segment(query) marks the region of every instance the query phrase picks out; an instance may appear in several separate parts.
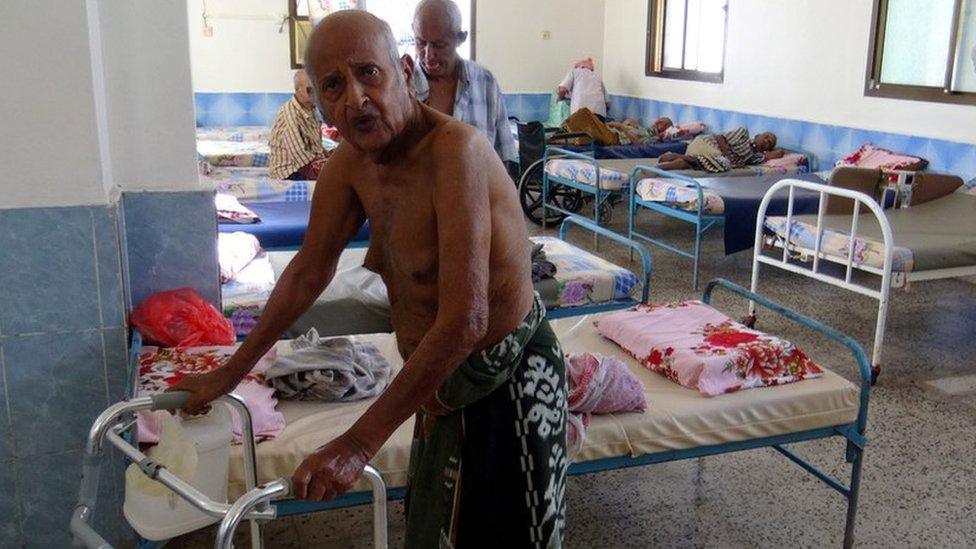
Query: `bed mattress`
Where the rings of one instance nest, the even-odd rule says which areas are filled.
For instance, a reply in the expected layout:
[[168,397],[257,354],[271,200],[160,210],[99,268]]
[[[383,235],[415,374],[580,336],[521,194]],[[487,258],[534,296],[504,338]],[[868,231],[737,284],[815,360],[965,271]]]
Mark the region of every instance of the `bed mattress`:
[[211,183],[216,192],[231,195],[242,201],[259,201],[263,202],[274,201],[310,201],[313,194],[315,181],[309,180],[279,180],[271,178],[267,167],[229,167],[225,166],[213,168],[207,175],[201,177],[201,180]]
[[[859,394],[857,386],[826,369],[822,377],[782,386],[744,391],[706,398],[696,391],[682,387],[642,367],[613,343],[599,335],[593,325],[596,315],[551,321],[565,352],[588,352],[618,356],[638,376],[645,388],[648,410],[644,413],[594,415],[586,432],[583,448],[576,458],[576,463],[614,457],[631,456],[753,439],[851,423],[857,415]],[[261,482],[290,476],[308,453],[347,430],[373,401],[369,399],[351,403],[318,403],[281,401],[278,408],[285,415],[287,426],[280,437],[258,444],[258,475]],[[388,487],[405,486],[414,422],[408,421],[398,428],[371,462],[383,475]],[[354,336],[375,343],[398,373],[402,365],[393,334]],[[237,445],[231,449],[230,480],[230,497],[236,497],[243,491],[242,448]],[[287,342],[279,342],[279,352],[288,352]],[[364,482],[357,489],[367,489]]]
[[[322,336],[390,331],[389,304],[385,286],[379,276],[362,267],[366,248],[343,250],[335,278],[327,289],[286,333],[286,337],[296,337],[315,327]],[[548,309],[563,309],[630,299],[639,288],[640,278],[631,271],[554,237],[532,237],[533,241],[544,245],[547,260],[557,265],[556,277],[536,282],[535,287]],[[267,252],[273,275],[264,285],[255,284],[253,288],[242,288],[233,281],[223,284],[223,313],[233,321],[238,337],[248,334],[260,316],[274,284],[297,252]]]
[[[260,218],[260,222],[249,224],[223,223],[218,224],[219,232],[233,232],[240,231],[252,234],[257,238],[263,248],[267,249],[282,248],[297,248],[302,244],[307,228],[310,211],[310,201],[276,201],[272,202],[248,202],[243,205],[255,212]],[[354,243],[368,241],[369,235],[368,223],[364,223],[353,239]]]
[[[636,144],[605,146],[597,146],[593,149],[596,159],[602,159],[655,158],[667,152],[674,152],[680,154],[684,154],[690,141],[684,140],[677,140],[647,144]],[[588,153],[591,149],[587,146],[570,145],[565,146],[554,142],[554,146],[575,152]]]
[[[628,188],[631,171],[637,166],[655,167],[659,161],[655,158],[605,159],[599,162],[600,187],[607,190],[622,190]],[[587,185],[596,186],[597,170],[594,166],[593,162],[576,158],[553,158],[546,163],[545,171],[550,175]],[[791,169],[776,167],[768,167],[760,165],[734,169],[721,173],[712,173],[700,170],[674,170],[673,173],[695,178],[720,178],[750,176],[778,175],[783,176],[807,172],[805,165]]]
[[[891,227],[895,245],[893,253],[893,272],[924,271],[976,265],[976,195],[958,191],[944,197],[908,208],[886,210],[886,216]],[[865,213],[860,216],[854,256],[856,263],[880,269],[883,265],[883,238],[879,223],[873,214]],[[826,215],[824,219],[825,230],[821,244],[823,252],[846,261],[850,239],[851,215]],[[816,242],[816,216],[796,216],[792,230],[792,242],[812,250]],[[783,237],[787,226],[785,217],[767,217],[766,227]]]
[[267,142],[249,141],[231,141],[203,140],[197,142],[197,150],[199,159],[207,162],[213,166],[262,167],[268,165],[270,150]]

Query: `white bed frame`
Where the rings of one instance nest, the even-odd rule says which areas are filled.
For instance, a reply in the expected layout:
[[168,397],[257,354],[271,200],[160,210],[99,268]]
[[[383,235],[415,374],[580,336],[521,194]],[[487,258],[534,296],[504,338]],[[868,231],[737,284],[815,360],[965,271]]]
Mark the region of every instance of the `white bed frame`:
[[[763,198],[758,211],[754,247],[751,292],[757,292],[760,264],[769,265],[873,298],[879,302],[872,354],[872,376],[875,381],[880,371],[881,357],[891,287],[905,287],[909,282],[961,277],[976,275],[976,265],[923,271],[892,272],[892,259],[895,242],[890,225],[881,206],[871,197],[864,193],[828,185],[788,179],[775,183]],[[784,188],[788,189],[787,230],[792,226],[793,218],[794,190],[800,189],[818,192],[820,196],[816,229],[817,235],[815,249],[810,249],[785,240],[777,235],[764,239],[764,224],[767,208],[773,196]],[[852,199],[855,203],[852,214],[847,258],[828,254],[820,249],[825,228],[823,223],[828,195]],[[857,236],[859,219],[862,204],[877,218],[883,236],[884,252],[883,268],[879,268],[858,263],[853,256],[854,241]],[[906,192],[911,192],[908,180],[915,172],[889,171],[899,177],[884,189],[881,199],[885,201],[886,193],[892,191],[896,193],[895,207],[907,207]],[[825,274],[820,271],[821,260],[843,265],[846,269],[843,278]],[[880,284],[860,283],[851,280],[854,269],[880,276]],[[781,254],[771,255],[763,254],[764,242],[782,250]],[[755,304],[750,302],[750,316],[755,316]]]

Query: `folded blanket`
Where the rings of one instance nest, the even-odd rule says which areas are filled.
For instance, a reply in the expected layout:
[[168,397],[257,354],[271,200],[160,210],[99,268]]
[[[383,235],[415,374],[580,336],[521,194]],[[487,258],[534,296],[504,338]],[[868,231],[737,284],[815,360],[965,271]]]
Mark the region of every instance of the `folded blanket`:
[[597,326],[600,334],[616,343],[633,356],[644,366],[687,388],[695,389],[705,396],[713,396],[744,389],[779,385],[822,375],[822,370],[790,342],[746,327],[699,300],[651,305],[640,305],[633,309],[609,314],[601,318]]
[[216,193],[214,199],[218,222],[223,223],[229,223],[252,224],[260,221],[259,216],[254,212],[240,203],[237,198],[231,195],[220,193]]
[[638,378],[618,358],[586,353],[566,355],[566,365],[569,390],[568,400],[569,414],[567,424],[567,443],[571,458],[581,449],[591,413],[601,414],[635,412],[643,412],[647,406],[644,387]]
[[[202,374],[223,366],[237,348],[233,346],[220,346],[173,348],[145,346],[139,354],[140,376],[139,395],[146,395],[162,392],[189,375]],[[275,409],[277,402],[272,389],[265,385],[264,373],[274,360],[275,353],[274,349],[264,356],[236,387],[233,392],[244,399],[251,414],[255,439],[259,441],[277,436],[285,427],[284,416]],[[137,417],[138,442],[143,443],[158,443],[163,426],[163,415],[169,413],[164,411],[139,411]],[[235,442],[241,442],[243,433],[241,421],[236,409],[231,408],[232,429]]]
[[220,270],[220,279],[221,283],[231,280],[251,262],[261,251],[260,243],[254,235],[240,231],[231,233],[218,233],[218,258]]
[[359,400],[377,395],[385,389],[390,375],[390,365],[376,346],[344,337],[320,338],[316,328],[311,328],[308,333],[294,340],[291,344],[292,353],[280,355],[266,374],[268,381],[281,398],[332,402],[339,401],[345,402]]

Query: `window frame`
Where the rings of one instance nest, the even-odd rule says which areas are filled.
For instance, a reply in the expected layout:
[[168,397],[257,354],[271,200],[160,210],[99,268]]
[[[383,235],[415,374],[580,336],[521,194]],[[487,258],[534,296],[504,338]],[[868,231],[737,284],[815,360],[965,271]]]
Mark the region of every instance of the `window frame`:
[[[666,0],[648,0],[648,16],[645,64],[645,76],[715,83],[723,83],[724,79],[726,55],[728,39],[729,10],[731,2],[726,2],[722,49],[722,71],[715,73],[682,69],[669,69],[664,67],[664,39]],[[687,29],[687,8],[686,6],[685,27]]]
[[[303,69],[305,64],[297,62],[297,53],[295,45],[295,38],[298,28],[299,22],[310,22],[310,16],[298,16],[297,9],[298,0],[288,0],[289,14],[288,18],[290,63],[291,69]],[[467,39],[470,43],[470,55],[469,59],[472,61],[476,60],[476,26],[477,16],[476,8],[477,4],[476,0],[470,0],[470,26]],[[368,0],[355,0],[357,10],[367,10]]]
[[955,62],[961,31],[961,16],[964,5],[962,0],[954,0],[954,8],[948,57],[945,77],[941,87],[935,87],[900,84],[885,84],[880,81],[887,14],[888,0],[873,0],[870,37],[866,63],[865,96],[940,103],[976,105],[976,92],[952,91],[951,88],[954,77]]

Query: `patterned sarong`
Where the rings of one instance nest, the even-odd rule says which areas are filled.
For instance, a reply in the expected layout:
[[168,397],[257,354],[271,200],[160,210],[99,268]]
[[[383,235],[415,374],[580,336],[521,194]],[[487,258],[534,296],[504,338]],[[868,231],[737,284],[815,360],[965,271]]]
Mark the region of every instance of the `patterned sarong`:
[[469,357],[436,392],[438,401],[453,412],[438,417],[421,411],[417,415],[410,464],[410,475],[406,506],[407,525],[406,548],[493,546],[498,547],[561,547],[565,517],[564,496],[567,464],[565,423],[567,414],[565,369],[561,347],[546,319],[542,301],[536,294],[531,312],[513,332],[494,346]]

